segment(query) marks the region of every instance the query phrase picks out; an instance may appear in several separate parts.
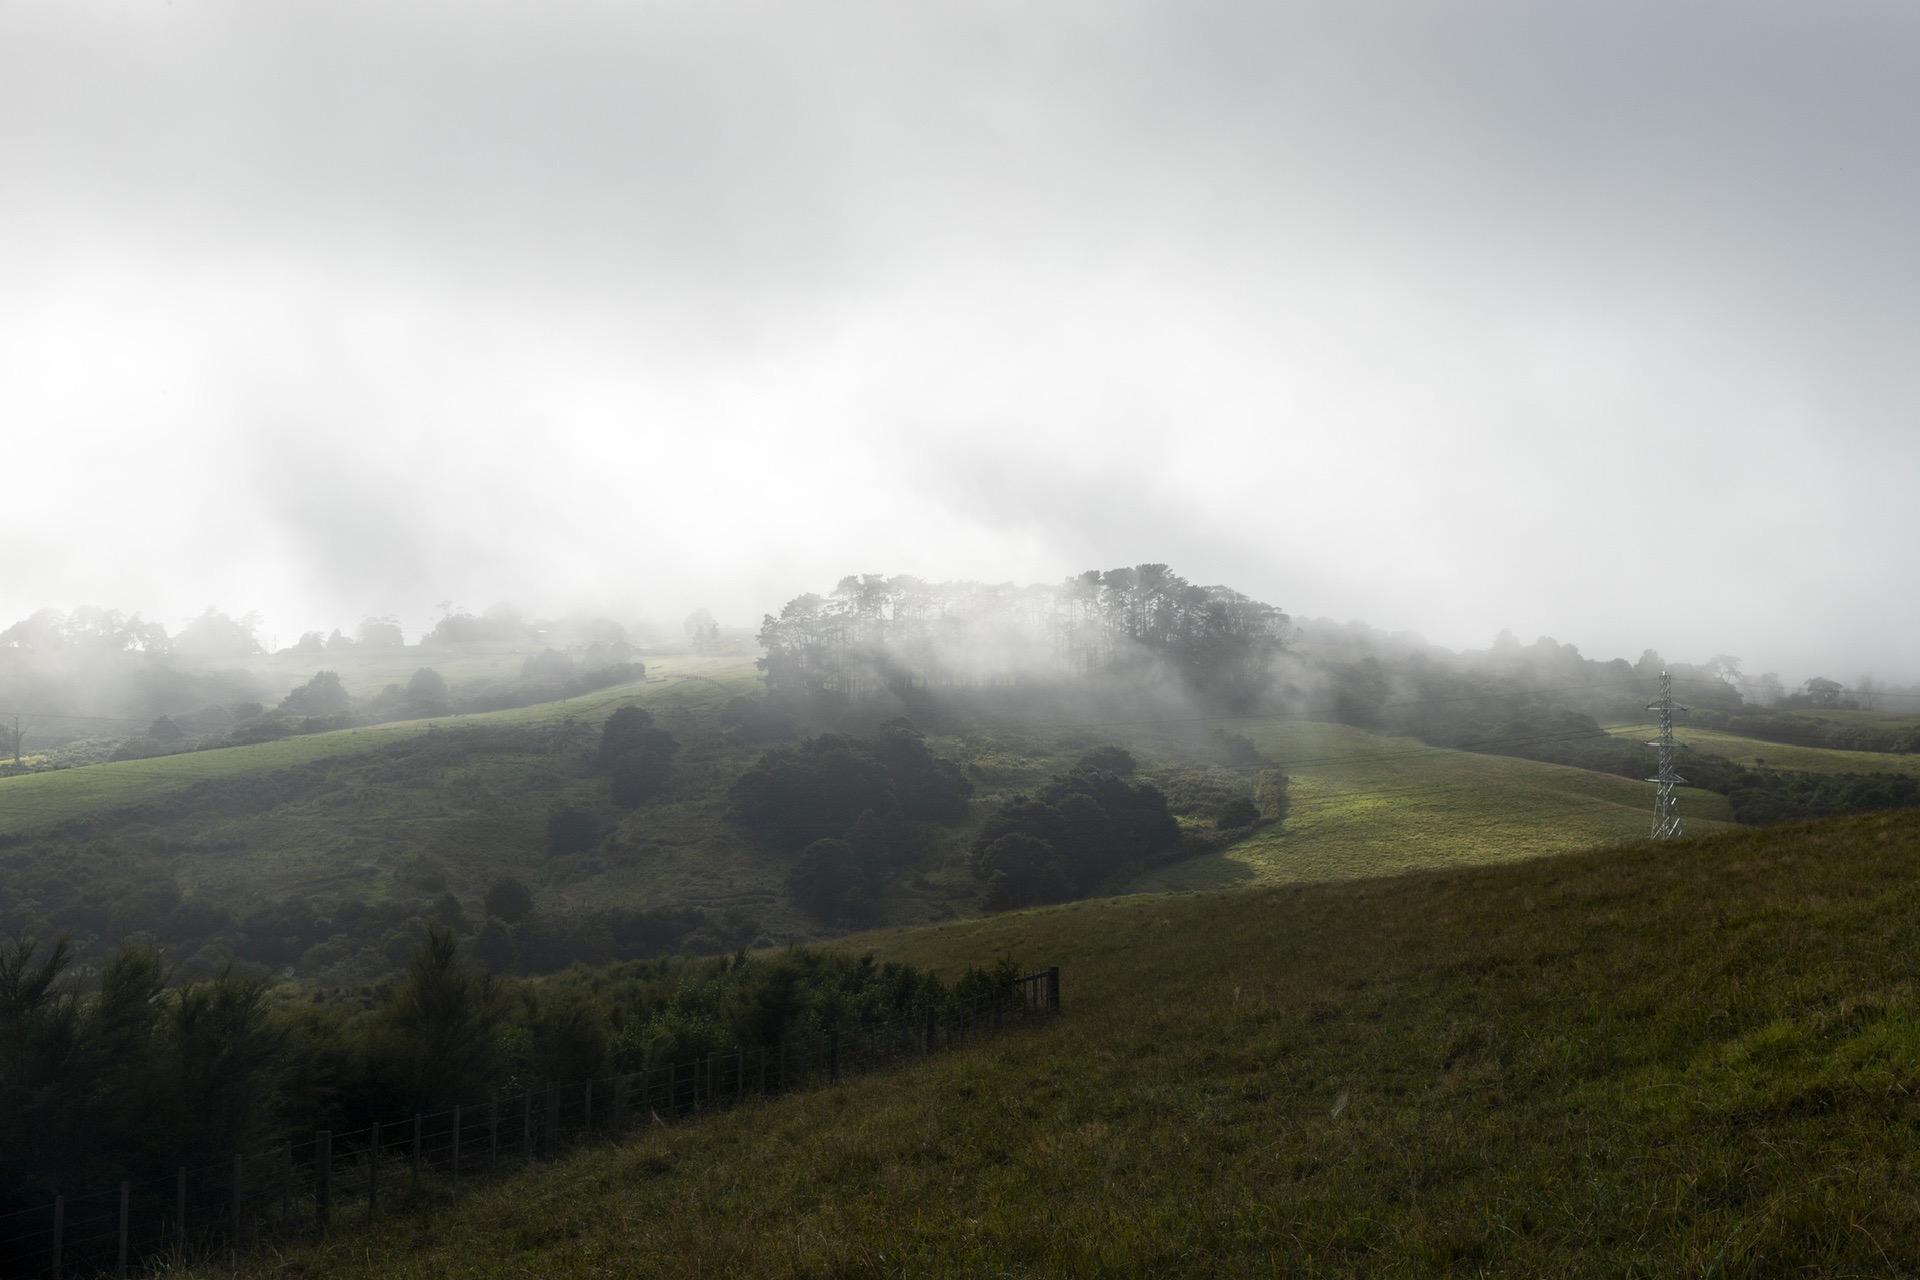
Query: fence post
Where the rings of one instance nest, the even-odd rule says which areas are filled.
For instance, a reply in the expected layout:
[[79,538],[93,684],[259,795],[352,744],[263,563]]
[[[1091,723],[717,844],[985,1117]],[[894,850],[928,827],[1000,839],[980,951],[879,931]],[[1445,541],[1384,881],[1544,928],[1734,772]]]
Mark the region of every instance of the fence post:
[[1048,972],[1048,1007],[1050,1012],[1058,1012],[1060,1008],[1060,970],[1058,966],[1052,966]]
[[717,1066],[719,1055],[717,1051],[710,1051],[705,1061],[705,1080],[704,1097],[710,1108],[713,1104],[718,1092],[718,1070]]
[[413,1181],[417,1184],[421,1170],[423,1117],[417,1112],[412,1121],[411,1174]]
[[123,1180],[121,1186],[119,1218],[117,1264],[115,1274],[117,1280],[125,1280],[127,1271],[129,1232],[130,1182]]
[[[237,1255],[244,1241],[244,1155],[236,1154],[233,1162],[231,1243],[237,1264]],[[287,1146],[290,1159],[291,1142]]]
[[368,1216],[371,1221],[377,1209],[378,1179],[381,1149],[381,1124],[376,1120],[371,1126],[369,1147],[368,1198]]
[[317,1227],[323,1235],[328,1229],[330,1216],[332,1158],[332,1134],[330,1130],[321,1130],[317,1137],[315,1198]]
[[583,1140],[590,1140],[592,1132],[593,1081],[589,1079],[584,1083],[583,1092]]
[[550,1159],[558,1153],[559,1097],[550,1083],[546,1088],[543,1145],[544,1152]]
[[65,1214],[64,1195],[57,1195],[54,1205],[52,1254],[52,1272],[53,1280],[64,1280],[63,1257]]
[[497,1165],[499,1102],[497,1094],[490,1103],[488,1125],[488,1155],[487,1168],[489,1173],[493,1173]]
[[175,1266],[184,1266],[186,1230],[187,1200],[187,1170],[185,1166],[177,1166],[176,1187]]

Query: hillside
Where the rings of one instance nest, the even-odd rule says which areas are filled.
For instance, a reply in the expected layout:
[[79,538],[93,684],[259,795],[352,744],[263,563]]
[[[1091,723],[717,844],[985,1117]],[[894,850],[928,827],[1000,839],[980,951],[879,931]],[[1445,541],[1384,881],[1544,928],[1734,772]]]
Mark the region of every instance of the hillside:
[[[1920,776],[1920,754],[1847,750],[1791,744],[1738,735],[1729,732],[1693,726],[1675,726],[1675,739],[1684,752],[1689,750],[1719,756],[1741,765],[1817,773],[1895,773]],[[1614,726],[1608,731],[1622,737],[1645,739],[1655,732],[1647,725]]]
[[[211,975],[231,956],[323,984],[367,984],[399,965],[436,919],[474,938],[487,917],[483,894],[504,876],[532,887],[536,918],[515,932],[513,964],[526,971],[676,950],[726,951],[827,937],[861,925],[921,923],[978,912],[981,889],[967,862],[972,833],[999,802],[1042,786],[1095,745],[1124,742],[1156,783],[1245,789],[1250,773],[1273,764],[1293,775],[1291,812],[1283,826],[1256,828],[1218,852],[1176,863],[1123,887],[1151,890],[1358,877],[1414,868],[1499,861],[1641,838],[1647,826],[1648,787],[1635,781],[1545,763],[1426,747],[1413,739],[1294,720],[1121,719],[1089,726],[983,727],[930,735],[931,748],[959,764],[975,791],[969,817],[940,831],[913,866],[855,920],[828,920],[802,909],[787,889],[794,853],[770,847],[729,821],[727,789],[768,747],[725,726],[720,709],[758,682],[746,659],[656,656],[647,679],[559,702],[481,714],[404,722],[0,779],[0,930],[73,931],[85,958],[135,931],[153,935],[185,978]],[[617,706],[644,705],[679,744],[666,791],[633,809],[615,806],[591,761],[602,723]],[[576,848],[553,847],[547,820],[557,806],[580,815],[590,832]],[[1724,799],[1704,792],[1683,802],[1695,830],[1726,816]],[[1223,842],[1207,816],[1185,819],[1194,837]],[[1259,764],[1228,764],[1221,745],[1258,753]]]
[[1217,1274],[1888,1274],[1920,1265],[1920,1169],[1911,1161],[1920,1063],[1913,939],[1920,934],[1920,815],[1905,812],[1466,870],[1236,892],[1107,900],[853,940],[883,956],[953,967],[1001,952],[1063,966],[1067,1012],[1052,1028],[921,1064],[853,1094],[825,1091],[755,1106],[436,1200],[438,1208],[255,1261],[254,1273],[293,1276]]
[[[1134,887],[1145,890],[1181,890],[1372,876],[1416,869],[1500,862],[1646,838],[1652,790],[1644,783],[1600,773],[1517,758],[1435,748],[1406,737],[1388,737],[1341,725],[1241,719],[1232,726],[1288,771],[1293,806],[1285,825],[1260,832],[1224,851],[1150,873]],[[1685,788],[1681,808],[1691,830],[1708,831],[1730,826],[1725,797]]]

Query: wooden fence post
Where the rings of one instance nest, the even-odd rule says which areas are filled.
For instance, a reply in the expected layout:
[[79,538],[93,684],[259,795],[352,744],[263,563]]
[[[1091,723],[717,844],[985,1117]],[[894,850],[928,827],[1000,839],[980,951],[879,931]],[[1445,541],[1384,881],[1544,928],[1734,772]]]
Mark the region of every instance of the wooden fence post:
[[330,1130],[321,1130],[317,1137],[315,1197],[317,1227],[323,1235],[329,1228],[330,1220],[332,1158],[332,1134]]
[[[233,1163],[231,1241],[235,1259],[244,1241],[244,1156],[236,1153]],[[291,1142],[287,1146],[290,1160]]]
[[371,1127],[369,1146],[368,1187],[368,1216],[371,1221],[377,1211],[378,1179],[381,1150],[381,1124],[376,1120]]
[[453,1108],[452,1123],[451,1156],[451,1179],[457,1184],[459,1177],[462,1146],[462,1108],[457,1105]]
[[1052,966],[1048,972],[1048,1007],[1050,1012],[1058,1012],[1060,1008],[1060,970],[1058,966]]
[[121,1187],[118,1228],[118,1246],[116,1270],[116,1280],[125,1280],[127,1271],[129,1235],[130,1182],[123,1180]]
[[177,1166],[176,1182],[175,1262],[177,1266],[184,1266],[186,1231],[187,1201],[187,1170],[185,1166]]

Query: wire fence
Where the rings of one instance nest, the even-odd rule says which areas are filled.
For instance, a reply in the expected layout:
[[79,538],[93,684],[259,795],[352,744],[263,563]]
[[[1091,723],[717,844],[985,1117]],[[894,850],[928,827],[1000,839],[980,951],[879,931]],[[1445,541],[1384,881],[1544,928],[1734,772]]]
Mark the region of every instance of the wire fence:
[[0,1215],[0,1275],[39,1278],[145,1275],[162,1266],[237,1254],[259,1241],[323,1233],[344,1220],[369,1221],[398,1206],[428,1177],[451,1183],[558,1156],[591,1142],[615,1140],[637,1128],[675,1122],[755,1098],[833,1084],[1052,1016],[1060,1007],[1059,969],[1054,966],[968,1000],[857,1028],[811,1034],[775,1046],[710,1053],[700,1060],[521,1092],[345,1132],[322,1131],[210,1166],[178,1169],[169,1177],[123,1182],[111,1190],[57,1197],[52,1204]]

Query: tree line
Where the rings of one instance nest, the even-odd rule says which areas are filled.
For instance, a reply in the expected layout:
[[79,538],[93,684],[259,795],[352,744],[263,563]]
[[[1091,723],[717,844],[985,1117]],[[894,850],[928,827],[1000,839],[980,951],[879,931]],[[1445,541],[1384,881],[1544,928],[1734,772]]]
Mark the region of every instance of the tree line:
[[436,929],[417,948],[403,977],[369,994],[277,988],[232,968],[203,981],[173,987],[158,951],[138,944],[119,947],[91,981],[73,971],[65,943],[21,936],[0,940],[0,1169],[0,1213],[75,1191],[221,1161],[289,1132],[352,1128],[520,1090],[691,1061],[721,1050],[769,1048],[794,1037],[879,1022],[970,998],[1002,980],[999,971],[970,971],[950,985],[928,970],[816,950],[632,963],[526,982],[500,978],[466,965],[452,932]]
[[1057,584],[930,583],[910,576],[847,576],[828,595],[802,594],[763,620],[758,638],[766,653],[760,664],[770,693],[806,697],[829,695],[858,699],[877,692],[905,693],[916,689],[949,690],[1103,675],[1164,675],[1223,709],[1242,710],[1254,703],[1271,682],[1273,660],[1289,643],[1289,620],[1283,611],[1226,587],[1194,585],[1160,563],[1087,572]]

